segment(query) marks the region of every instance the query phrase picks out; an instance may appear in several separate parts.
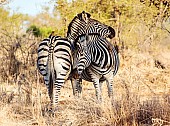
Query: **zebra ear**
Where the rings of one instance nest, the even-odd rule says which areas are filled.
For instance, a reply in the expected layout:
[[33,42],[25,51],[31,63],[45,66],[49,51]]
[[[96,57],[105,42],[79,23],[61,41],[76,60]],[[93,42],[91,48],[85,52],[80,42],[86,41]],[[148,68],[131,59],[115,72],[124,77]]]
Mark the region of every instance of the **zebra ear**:
[[84,10],[82,13],[78,14],[77,15],[80,20],[86,22],[87,23],[89,18],[90,18],[91,15],[90,14],[85,12]]
[[89,19],[91,16],[92,15],[88,13],[84,11],[83,10],[82,14],[86,14]]
[[84,14],[82,14],[82,19],[87,23],[88,23],[90,15],[91,14],[86,13]]
[[87,13],[86,13],[88,18],[92,17],[91,16],[91,14]]
[[78,13],[80,14],[77,14],[77,17],[80,18],[78,19],[82,21],[82,13]]

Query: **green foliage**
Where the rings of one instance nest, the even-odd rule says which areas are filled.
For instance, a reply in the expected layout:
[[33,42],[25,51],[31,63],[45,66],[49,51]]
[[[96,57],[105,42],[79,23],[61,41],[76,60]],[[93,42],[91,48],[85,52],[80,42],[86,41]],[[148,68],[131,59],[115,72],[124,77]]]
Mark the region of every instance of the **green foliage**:
[[[53,31],[56,31],[56,34],[65,37],[67,32],[68,25],[75,15],[82,12],[83,10],[90,13],[92,18],[99,20],[101,22],[111,26],[116,29],[117,37],[119,37],[119,42],[123,42],[129,47],[138,49],[142,48],[147,45],[154,46],[153,44],[157,43],[161,43],[164,37],[166,37],[170,32],[169,26],[167,27],[169,23],[167,19],[169,19],[170,15],[170,0],[70,0],[51,0],[56,2],[55,10],[53,11],[54,15],[49,12],[48,4],[47,7],[43,7],[43,11],[35,17],[28,17],[27,20],[29,22],[26,26],[27,31],[33,31],[34,36],[39,37],[37,36],[46,37]],[[8,29],[8,32],[12,32],[19,33],[23,27],[23,22],[27,19],[23,15],[19,14],[10,15],[8,11],[0,7],[0,29]]]
[[38,27],[34,25],[31,25],[26,31],[27,33],[31,33],[36,37],[48,37],[52,32],[53,31],[51,27]]
[[41,36],[46,37],[48,37],[52,32],[52,28],[48,27],[40,27],[40,30]]
[[23,22],[24,22],[25,18],[22,14],[16,14],[10,15],[9,11],[6,10],[2,7],[0,7],[0,16],[1,14],[0,19],[0,30],[5,30],[9,33],[13,33],[15,32],[16,34],[21,30]]
[[[5,23],[5,20],[6,22],[9,16],[9,12],[4,9],[0,7],[0,12],[1,18],[0,19],[0,23]],[[1,25],[0,25],[1,27],[3,26]]]
[[157,10],[159,12],[156,14],[160,16],[162,20],[167,20],[169,18],[170,14],[170,0],[139,0],[144,4],[146,4],[144,5],[149,7],[150,6],[154,6]]
[[27,33],[31,33],[36,37],[42,36],[41,35],[41,33],[39,28],[34,25],[31,25],[26,31]]
[[71,0],[73,1],[69,2],[66,0],[57,0],[56,2],[56,6],[55,11],[60,17],[60,22],[62,27],[59,33],[63,35],[65,35],[67,28],[68,25],[75,15],[82,12],[83,10],[89,12],[92,16],[92,18],[94,18],[102,22],[115,28],[118,35],[120,39],[119,41],[124,43],[129,47],[134,48],[140,50],[145,50],[146,48],[150,49],[156,45],[153,44],[157,44],[160,43],[160,45],[164,37],[168,36],[168,29],[166,29],[162,28],[162,26],[170,16],[170,1],[168,0],[111,0],[113,1],[105,0]]

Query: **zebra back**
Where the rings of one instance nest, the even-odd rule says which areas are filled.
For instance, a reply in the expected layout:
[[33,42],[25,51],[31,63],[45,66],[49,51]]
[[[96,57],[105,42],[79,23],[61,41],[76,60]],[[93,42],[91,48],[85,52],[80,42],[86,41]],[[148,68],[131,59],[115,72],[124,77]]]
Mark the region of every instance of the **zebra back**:
[[51,62],[53,58],[53,53],[52,55],[53,51],[56,38],[57,39],[61,37],[59,36],[51,36],[51,35],[47,38],[46,38],[40,42],[40,45],[39,43],[37,54],[38,52],[37,63],[37,67],[41,75],[42,74],[44,76],[46,76],[47,72],[47,68],[46,68],[48,65],[49,64],[52,68],[51,64],[47,63],[50,61]]

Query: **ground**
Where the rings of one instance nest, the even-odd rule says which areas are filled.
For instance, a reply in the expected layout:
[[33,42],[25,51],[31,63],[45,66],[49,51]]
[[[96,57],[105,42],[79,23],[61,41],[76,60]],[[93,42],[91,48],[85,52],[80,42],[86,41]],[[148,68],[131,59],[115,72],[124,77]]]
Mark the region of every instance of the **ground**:
[[100,104],[96,101],[95,92],[94,88],[92,83],[83,82],[83,90],[81,98],[75,98],[73,95],[71,85],[68,80],[61,90],[60,100],[59,104],[59,108],[55,115],[51,115],[47,110],[49,102],[46,88],[41,80],[41,75],[37,74],[33,81],[29,81],[29,78],[18,77],[18,81],[12,82],[7,81],[0,84],[0,122],[1,126],[54,126],[102,126],[144,126],[155,125],[159,126],[164,125],[170,125],[170,64],[167,62],[170,61],[170,52],[163,52],[158,55],[154,55],[147,53],[136,53],[130,50],[126,50],[126,54],[125,52],[124,55],[120,55],[120,68],[118,72],[114,79],[114,100],[107,97],[107,88],[105,82],[103,85],[103,92],[102,96],[104,101]]

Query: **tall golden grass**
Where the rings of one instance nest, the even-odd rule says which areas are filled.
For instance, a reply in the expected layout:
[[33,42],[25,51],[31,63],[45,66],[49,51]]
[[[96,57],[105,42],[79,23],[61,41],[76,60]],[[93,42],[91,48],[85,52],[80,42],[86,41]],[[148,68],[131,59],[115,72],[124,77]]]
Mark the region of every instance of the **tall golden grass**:
[[[25,55],[30,54],[31,50],[26,50],[22,52],[22,50],[18,50],[15,55],[25,65],[21,65],[19,74],[15,77],[6,75],[1,76],[0,91],[0,126],[151,126],[149,125],[160,126],[170,125],[170,66],[167,61],[169,57],[170,53],[167,51],[159,53],[162,54],[161,59],[154,53],[149,53],[145,52],[141,53],[137,53],[130,50],[124,50],[124,55],[120,54],[120,69],[114,79],[114,100],[107,97],[107,88],[105,82],[103,85],[103,101],[100,105],[96,100],[95,91],[92,83],[83,82],[83,88],[82,97],[78,99],[73,96],[71,85],[69,81],[67,81],[61,90],[61,94],[59,100],[59,108],[55,116],[51,115],[47,110],[48,109],[49,101],[47,90],[42,80],[42,76],[37,72],[35,61],[32,61],[32,59],[36,60],[36,52],[31,55]],[[1,62],[1,72],[3,73],[7,67],[3,59]],[[29,59],[23,61],[22,57]],[[3,58],[3,53],[1,53],[1,54]]]

